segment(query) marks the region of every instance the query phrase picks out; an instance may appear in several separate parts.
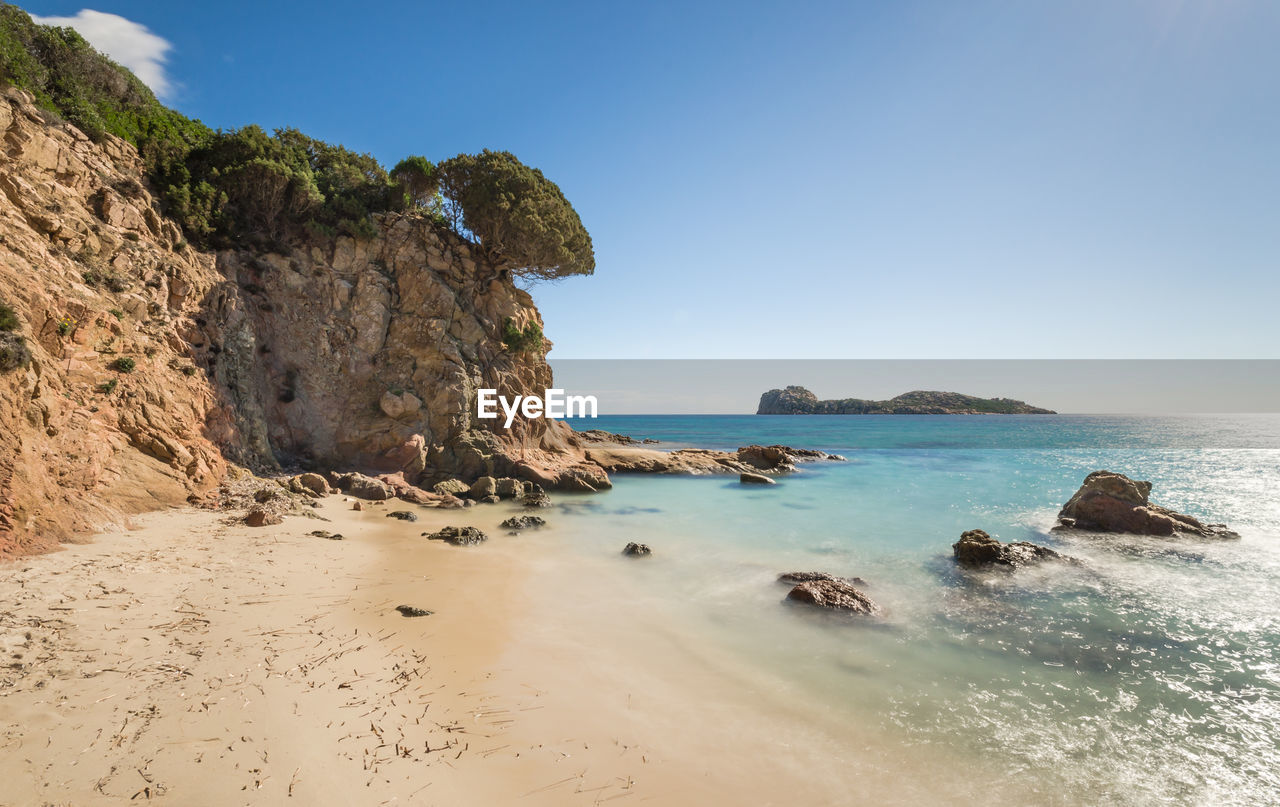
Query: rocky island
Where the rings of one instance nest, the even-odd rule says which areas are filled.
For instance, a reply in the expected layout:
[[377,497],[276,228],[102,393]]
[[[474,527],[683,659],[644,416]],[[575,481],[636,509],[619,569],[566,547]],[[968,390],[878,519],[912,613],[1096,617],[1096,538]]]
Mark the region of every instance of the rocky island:
[[982,398],[953,392],[935,391],[911,391],[888,400],[844,399],[820,400],[805,387],[792,385],[782,389],[773,389],[762,394],[756,414],[763,415],[806,415],[810,414],[843,415],[893,414],[902,415],[979,414],[1057,414],[1051,410],[1032,406],[1022,401],[1006,398]]

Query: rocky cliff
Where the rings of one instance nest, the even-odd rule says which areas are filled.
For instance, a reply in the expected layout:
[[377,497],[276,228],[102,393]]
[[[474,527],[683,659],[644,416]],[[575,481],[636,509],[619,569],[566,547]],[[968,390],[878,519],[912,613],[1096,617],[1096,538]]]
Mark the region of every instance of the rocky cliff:
[[857,399],[820,400],[809,390],[801,386],[789,386],[783,389],[774,389],[762,394],[756,414],[837,414],[842,415],[889,414],[1057,414],[1051,410],[1035,407],[1018,400],[1003,398],[983,398],[951,392],[931,391],[912,391],[884,401]]
[[192,248],[149,191],[134,147],[108,134],[94,143],[72,126],[50,120],[24,92],[8,88],[0,98],[0,302],[16,311],[16,326],[3,335],[17,357],[0,377],[0,555],[35,552],[136,512],[200,497],[238,465],[265,472],[284,466],[402,472],[411,483],[451,476],[512,475],[567,489],[590,490],[610,484],[602,468],[587,461],[573,432],[563,422],[519,421],[511,431],[473,418],[475,389],[488,386],[510,396],[551,387],[546,348],[515,351],[503,344],[504,327],[541,321],[530,297],[456,236],[413,214],[383,214],[369,240],[315,238],[270,252],[236,250],[208,253]]

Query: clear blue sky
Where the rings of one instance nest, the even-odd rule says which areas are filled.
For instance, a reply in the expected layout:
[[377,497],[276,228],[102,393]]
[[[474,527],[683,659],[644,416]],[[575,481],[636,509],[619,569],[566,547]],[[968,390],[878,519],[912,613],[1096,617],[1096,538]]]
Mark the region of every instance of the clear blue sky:
[[31,2],[23,6],[38,15],[74,15],[84,6],[137,21],[173,45],[165,65],[172,106],[213,126],[291,126],[392,162],[411,152],[438,159],[487,147],[510,150],[560,183],[594,237],[598,274],[534,290],[559,358],[1275,358],[1280,352],[1280,6],[1271,0],[1033,2],[639,3],[425,2],[315,3]]

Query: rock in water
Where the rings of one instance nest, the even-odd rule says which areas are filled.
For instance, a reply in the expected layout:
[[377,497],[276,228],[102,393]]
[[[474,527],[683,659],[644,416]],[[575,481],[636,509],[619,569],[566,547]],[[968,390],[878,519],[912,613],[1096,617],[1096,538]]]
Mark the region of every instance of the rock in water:
[[777,579],[781,583],[795,584],[814,581],[835,582],[842,582],[857,586],[866,586],[866,582],[861,577],[840,577],[823,572],[790,572],[780,574]]
[[423,533],[422,535],[432,540],[442,540],[456,546],[473,546],[487,540],[487,536],[477,528],[469,526],[463,527],[446,526],[436,533]]
[[422,617],[432,615],[432,611],[409,605],[400,605],[395,608],[402,616],[411,618],[418,617]]
[[1054,560],[1079,563],[1074,559],[1047,548],[1027,542],[1002,543],[982,530],[976,529],[962,533],[960,540],[953,544],[953,552],[958,563],[966,567],[1003,566],[1016,568],[1047,560]]
[[1159,536],[1172,536],[1178,533],[1207,538],[1239,538],[1238,534],[1223,524],[1205,524],[1193,517],[1150,503],[1151,482],[1131,479],[1123,474],[1100,470],[1089,474],[1080,488],[1064,506],[1058,516],[1059,528]]
[[500,527],[505,529],[516,530],[522,530],[543,527],[547,522],[543,518],[536,516],[521,516],[509,518],[500,523]]
[[844,612],[864,614],[876,614],[881,610],[879,606],[861,591],[850,584],[839,580],[813,580],[797,584],[788,594],[786,599],[820,607]]
[[524,494],[522,501],[523,505],[528,508],[532,508],[551,507],[552,503],[547,493],[536,485],[531,491]]
[[393,518],[409,522],[416,522],[418,519],[417,515],[408,511],[395,511],[387,514],[387,518]]
[[635,557],[646,557],[652,555],[652,550],[645,544],[631,542],[627,544],[622,553],[624,556]]
[[776,484],[775,480],[761,474],[749,473],[745,472],[740,474],[740,484],[771,485]]

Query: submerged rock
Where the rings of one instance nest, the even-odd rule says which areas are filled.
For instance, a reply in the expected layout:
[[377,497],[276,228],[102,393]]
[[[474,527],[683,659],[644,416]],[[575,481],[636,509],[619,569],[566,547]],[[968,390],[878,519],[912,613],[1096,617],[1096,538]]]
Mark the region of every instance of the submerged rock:
[[1121,473],[1099,470],[1088,474],[1080,488],[1063,507],[1058,516],[1058,528],[1102,532],[1127,533],[1157,536],[1172,536],[1179,533],[1207,538],[1239,538],[1238,534],[1223,524],[1206,524],[1193,517],[1150,503],[1151,482],[1131,479]]
[[740,474],[740,484],[771,485],[776,484],[775,480],[763,475],[754,473],[744,472]]
[[861,577],[840,577],[823,572],[789,572],[780,574],[777,578],[778,582],[793,584],[816,581],[829,582],[842,582],[857,586],[866,586],[866,582]]
[[547,493],[539,485],[534,485],[531,490],[527,491],[522,498],[522,502],[525,507],[530,508],[550,507],[552,504],[551,500]]
[[548,523],[542,517],[531,516],[524,516],[512,517],[501,522],[500,527],[505,529],[516,530],[521,530],[537,528],[544,526]]
[[409,605],[398,605],[395,610],[399,612],[402,616],[410,618],[422,617],[432,615],[432,611]]
[[421,534],[431,540],[442,540],[456,546],[472,546],[487,540],[487,536],[477,528],[469,526],[461,527],[447,526],[434,533]]
[[386,517],[393,518],[409,522],[415,522],[419,519],[417,515],[408,511],[394,511],[386,514]]
[[790,590],[786,599],[828,609],[851,613],[868,614],[876,614],[882,609],[864,593],[849,583],[839,580],[811,580],[800,583]]
[[625,556],[634,557],[646,557],[652,554],[651,548],[644,544],[633,542],[629,542],[621,553]]
[[1029,542],[1002,543],[981,529],[965,531],[952,548],[957,562],[966,567],[979,567],[996,565],[1016,568],[1048,560],[1054,560],[1072,563],[1079,563],[1074,559],[1052,550]]

